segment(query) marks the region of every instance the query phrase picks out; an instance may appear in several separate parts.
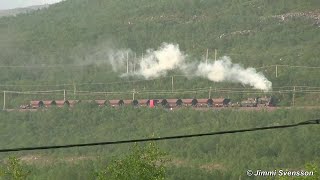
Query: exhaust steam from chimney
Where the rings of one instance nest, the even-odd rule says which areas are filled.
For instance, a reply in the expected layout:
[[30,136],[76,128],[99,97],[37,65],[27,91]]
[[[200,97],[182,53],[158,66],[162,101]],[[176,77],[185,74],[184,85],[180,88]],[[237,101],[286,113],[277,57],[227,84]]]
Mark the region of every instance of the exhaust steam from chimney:
[[[196,64],[192,63],[187,63],[186,60],[187,55],[180,51],[179,45],[175,44],[163,43],[160,48],[156,50],[150,49],[147,50],[145,55],[139,59],[135,60],[140,68],[134,73],[129,74],[135,76],[141,76],[147,79],[155,78],[166,75],[168,71],[177,69],[186,74],[191,74],[200,77],[202,77],[214,82],[228,82],[239,83],[252,86],[255,89],[263,90],[264,91],[268,91],[272,89],[272,84],[261,72],[257,72],[256,69],[249,67],[250,68],[245,68],[238,64],[233,64],[230,57],[224,56],[211,63],[207,63],[201,62]],[[126,50],[126,52],[122,51],[111,52],[108,56],[109,61],[113,69],[116,73],[123,66],[126,59],[125,54],[132,52],[130,50]],[[124,74],[121,76],[127,76],[128,74]]]

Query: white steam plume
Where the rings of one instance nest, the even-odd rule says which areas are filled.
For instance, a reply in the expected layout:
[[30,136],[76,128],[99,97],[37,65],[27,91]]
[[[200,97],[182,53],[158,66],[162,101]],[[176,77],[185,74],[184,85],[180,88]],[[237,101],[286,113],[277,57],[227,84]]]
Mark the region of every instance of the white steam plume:
[[131,51],[129,50],[120,50],[116,51],[112,50],[109,50],[108,55],[108,59],[110,64],[111,64],[113,71],[117,72],[123,69],[124,66],[126,66],[126,63],[127,55],[131,53]]
[[[272,84],[262,73],[258,72],[253,68],[244,68],[237,64],[232,64],[230,57],[225,56],[218,60],[208,64],[204,63],[187,63],[186,60],[187,55],[180,51],[178,45],[173,44],[163,43],[161,47],[157,50],[149,49],[144,57],[135,62],[137,65],[137,69],[135,73],[127,74],[122,74],[122,76],[133,75],[138,75],[142,76],[146,79],[154,78],[166,75],[168,71],[178,69],[185,74],[190,74],[206,78],[212,81],[217,82],[221,82],[225,81],[230,82],[240,83],[252,86],[253,88],[262,90],[267,91],[271,90]],[[124,50],[120,51],[113,51],[108,53],[109,61],[114,71],[123,71],[126,64],[127,53],[131,54],[131,50]]]
[[232,64],[231,59],[225,56],[211,64],[201,63],[198,66],[197,72],[196,74],[203,77],[207,78],[212,81],[217,82],[227,81],[232,82],[238,82],[243,84],[247,84],[255,88],[256,89],[258,89],[266,91],[271,90],[272,86],[272,83],[268,80],[266,78],[262,73],[258,73],[254,68],[249,68],[245,69],[238,64]]
[[147,79],[157,77],[164,75],[166,75],[167,71],[179,68],[180,65],[184,64],[184,61],[185,57],[181,51],[179,50],[179,46],[177,45],[169,44],[165,43],[159,48],[160,49],[155,51],[153,50],[148,50],[146,56],[142,59],[140,61],[140,69],[138,73]]

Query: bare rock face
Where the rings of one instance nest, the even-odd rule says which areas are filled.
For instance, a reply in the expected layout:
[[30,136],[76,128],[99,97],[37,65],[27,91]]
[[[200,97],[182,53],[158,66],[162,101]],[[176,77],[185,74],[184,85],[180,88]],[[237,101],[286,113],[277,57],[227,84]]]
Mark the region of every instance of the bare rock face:
[[226,37],[226,36],[241,35],[248,35],[254,33],[254,31],[252,30],[238,30],[240,31],[236,31],[228,33],[221,34],[219,37],[220,39]]

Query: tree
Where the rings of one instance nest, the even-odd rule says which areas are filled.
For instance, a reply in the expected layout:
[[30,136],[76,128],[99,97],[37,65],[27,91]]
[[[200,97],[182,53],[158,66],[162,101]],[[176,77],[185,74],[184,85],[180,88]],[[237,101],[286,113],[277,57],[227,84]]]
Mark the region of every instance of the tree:
[[125,156],[124,158],[112,161],[107,168],[97,173],[97,179],[102,180],[108,179],[109,180],[117,179],[118,180],[141,180],[145,179],[150,180],[160,180],[164,179],[165,175],[165,171],[164,162],[167,161],[163,158],[166,153],[161,152],[157,146],[153,143],[149,143],[146,147],[142,147],[136,144],[131,149],[131,153]]
[[30,171],[26,169],[27,168],[23,166],[20,160],[14,157],[9,157],[8,161],[6,163],[2,168],[1,166],[0,175],[1,178],[19,180],[23,180],[27,178],[27,177],[30,173]]
[[319,170],[320,170],[316,163],[307,163],[305,166],[305,171],[309,172],[313,172],[313,175],[311,176],[295,177],[293,178],[289,176],[280,177],[277,179],[282,180],[289,180],[293,179],[306,180],[318,180],[320,179],[320,175]]

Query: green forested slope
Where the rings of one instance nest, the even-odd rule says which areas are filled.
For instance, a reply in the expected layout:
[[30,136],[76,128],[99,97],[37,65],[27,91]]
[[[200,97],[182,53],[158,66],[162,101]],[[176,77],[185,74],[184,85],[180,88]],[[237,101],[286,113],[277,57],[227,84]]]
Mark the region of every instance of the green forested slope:
[[[162,42],[176,43],[180,45],[180,49],[190,56],[190,62],[203,60],[207,47],[209,51],[209,58],[214,59],[214,49],[218,50],[218,56],[229,55],[234,62],[249,66],[257,67],[280,64],[319,66],[319,41],[319,16],[320,0],[253,0],[249,1],[239,0],[226,1],[222,0],[159,0],[155,1],[139,0],[68,0],[45,9],[10,17],[0,17],[0,90],[34,90],[67,89],[67,99],[93,99],[132,98],[132,93],[118,96],[98,95],[94,97],[73,95],[73,91],[122,91],[158,89],[171,90],[171,76],[181,72],[170,72],[168,77],[161,79],[131,83],[103,84],[89,84],[93,82],[101,82],[105,83],[118,81],[137,80],[133,77],[120,78],[106,62],[108,49],[131,49],[139,56],[149,48],[158,48]],[[300,109],[254,112],[227,110],[202,112],[183,109],[171,112],[160,109],[137,109],[125,108],[119,109],[91,107],[85,104],[73,109],[51,109],[42,111],[21,113],[0,111],[0,134],[2,138],[0,144],[2,148],[90,142],[144,137],[196,133],[294,123],[319,117],[319,110]],[[319,138],[318,127],[304,127],[293,129],[250,133],[162,142],[158,144],[173,160],[168,166],[167,179],[246,179],[245,171],[250,168],[270,170],[275,168],[292,169],[301,169],[306,163],[314,161],[319,165]],[[115,146],[59,150],[1,154],[2,160],[11,154],[34,166],[30,179],[92,179],[95,170],[102,168],[111,158],[128,152],[128,146]],[[275,87],[300,85],[309,86],[320,86],[319,69],[312,69],[279,67],[277,79],[275,75],[275,68],[260,69]],[[242,94],[216,93],[214,88],[243,88],[242,84],[220,83],[213,83],[200,78],[188,79],[184,77],[174,76],[174,89],[194,89],[212,86],[212,97],[226,97],[242,99],[258,95],[246,93]],[[51,95],[34,93],[30,95],[6,94],[7,108],[14,108],[33,99],[62,99],[63,95],[60,91],[58,95]],[[309,94],[302,92],[295,94],[296,102],[305,105],[315,105],[320,102],[319,93]],[[174,97],[208,97],[208,91],[185,94],[179,93],[167,96]],[[293,94],[278,91],[282,105],[290,105]],[[165,98],[161,93],[151,95],[140,93],[135,98]],[[55,69],[46,66],[60,64]],[[6,67],[8,66],[37,66],[35,67]],[[68,85],[54,86],[49,85],[65,83]],[[46,86],[21,86],[23,85],[48,85]],[[20,86],[7,86],[16,84]]]
[[[267,111],[239,111],[233,110],[209,111],[205,113],[198,111],[183,109],[175,111],[165,111],[161,109],[123,108],[119,109],[101,108],[93,108],[87,105],[78,107],[72,110],[66,109],[54,109],[43,111],[22,113],[0,112],[0,135],[2,139],[0,146],[3,148],[84,143],[156,137],[202,133],[278,125],[291,124],[320,117],[319,111],[304,109],[280,110],[271,112]],[[166,179],[238,179],[241,175],[242,179],[246,179],[246,170],[250,169],[255,170],[259,169],[266,170],[282,169],[297,170],[303,169],[305,164],[314,162],[319,165],[319,153],[320,147],[318,125],[285,129],[269,130],[262,131],[174,140],[156,142],[160,149],[168,153],[168,158],[172,160],[167,164]],[[116,145],[35,151],[12,153],[1,153],[0,157],[16,156],[29,165],[35,166],[31,170],[30,179],[93,179],[94,172],[106,166],[111,159],[128,154],[130,145]]]
[[[210,51],[209,57],[213,59],[214,49],[218,49],[218,56],[229,55],[235,62],[250,66],[259,67],[265,65],[283,64],[317,66],[319,54],[318,48],[320,40],[319,31],[319,1],[283,0],[278,1],[270,0],[255,0],[247,1],[241,0],[227,1],[217,0],[213,1],[183,0],[170,1],[166,0],[156,1],[139,0],[135,1],[126,0],[106,1],[67,0],[58,4],[50,6],[50,8],[19,15],[15,17],[4,17],[0,19],[0,53],[1,65],[66,64],[75,64],[105,60],[103,56],[98,57],[92,56],[98,51],[105,51],[110,48],[116,49],[125,48],[130,48],[139,55],[148,48],[158,48],[162,42],[170,42],[179,44],[182,51],[199,60],[204,57],[207,47]],[[1,68],[1,83],[30,83],[38,81],[49,83],[69,82],[74,80],[79,82],[119,80],[116,75],[110,76],[110,68],[106,64],[95,70],[94,65],[83,68],[62,67],[58,69],[38,68],[33,69],[23,68]],[[319,75],[317,70],[293,69],[283,68],[279,78],[274,78],[274,67],[264,72],[275,86],[290,85],[320,85],[315,76]],[[284,15],[285,19],[281,21],[281,16],[276,15]],[[95,74],[89,73],[93,71],[99,72]]]

